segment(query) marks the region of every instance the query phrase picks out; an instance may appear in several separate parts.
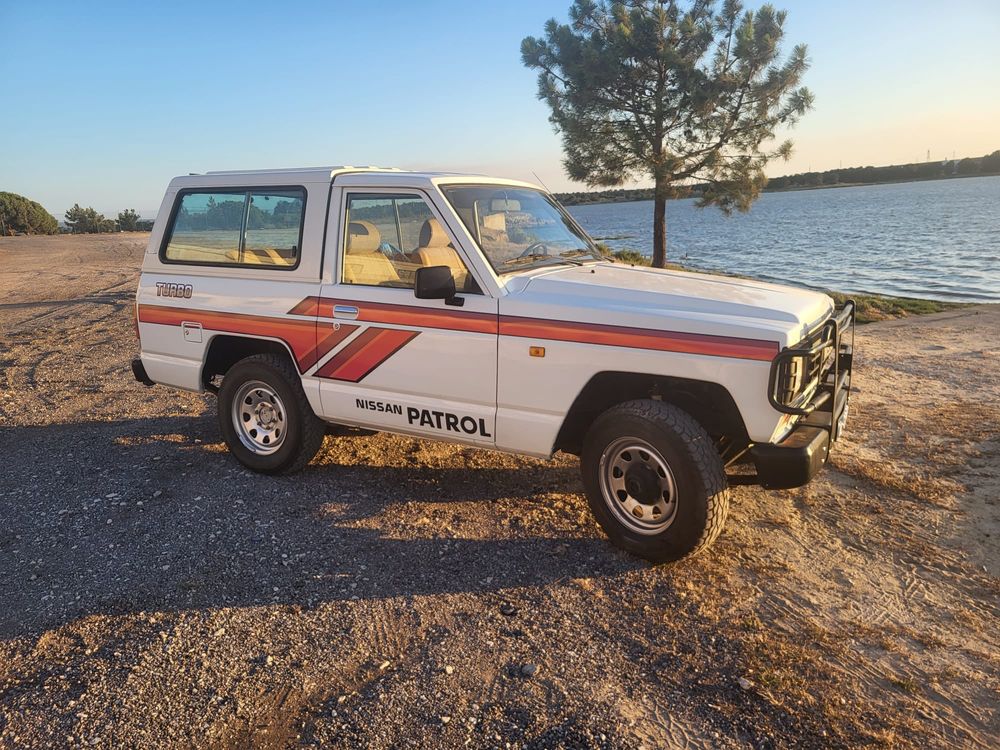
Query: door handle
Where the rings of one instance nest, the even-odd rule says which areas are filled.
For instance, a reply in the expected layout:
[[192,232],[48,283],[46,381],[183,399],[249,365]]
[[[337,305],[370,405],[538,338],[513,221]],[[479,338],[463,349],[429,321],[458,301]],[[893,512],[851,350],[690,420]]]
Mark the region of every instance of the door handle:
[[333,318],[354,320],[358,318],[359,314],[359,308],[355,306],[339,305],[335,305],[333,309]]

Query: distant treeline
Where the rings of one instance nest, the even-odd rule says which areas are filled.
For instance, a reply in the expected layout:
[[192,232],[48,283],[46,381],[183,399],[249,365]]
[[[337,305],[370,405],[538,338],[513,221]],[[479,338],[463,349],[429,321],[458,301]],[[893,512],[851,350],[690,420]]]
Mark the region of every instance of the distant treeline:
[[[877,167],[868,166],[797,174],[770,179],[765,190],[772,191],[886,183],[948,178],[957,176],[1000,175],[1000,149],[986,156],[962,159]],[[653,200],[653,188],[640,189],[624,189],[589,192],[556,193],[556,198],[565,205]],[[685,189],[685,196],[698,196],[703,186],[694,184]]]
[[108,219],[91,207],[83,208],[77,204],[65,212],[65,226],[60,226],[56,219],[38,203],[18,194],[0,191],[0,236],[67,233],[101,233],[125,231],[151,231],[154,221],[141,219],[135,209],[127,209],[119,213],[116,219]]
[[142,220],[134,209],[127,209],[119,213],[117,219],[106,218],[91,207],[83,208],[78,204],[66,211],[64,219],[65,229],[60,229],[69,233],[110,233],[122,231],[150,231],[153,223],[151,220]]
[[830,170],[823,172],[810,172],[770,179],[766,190],[777,190],[826,186],[872,184],[878,183],[948,178],[956,176],[989,175],[1000,174],[1000,149],[983,157],[876,167],[869,166]]

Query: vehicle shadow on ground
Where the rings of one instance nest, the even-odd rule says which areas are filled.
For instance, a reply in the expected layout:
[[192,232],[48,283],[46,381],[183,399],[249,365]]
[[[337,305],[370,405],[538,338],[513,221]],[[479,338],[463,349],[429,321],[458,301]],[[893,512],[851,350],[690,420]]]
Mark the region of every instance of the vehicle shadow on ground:
[[[0,637],[36,634],[84,616],[278,604],[314,607],[327,602],[470,592],[489,593],[512,587],[537,586],[565,578],[620,575],[646,565],[613,548],[595,527],[575,531],[556,526],[526,526],[496,515],[493,500],[505,498],[531,509],[535,494],[556,486],[579,490],[575,469],[532,461],[516,462],[517,469],[388,465],[318,465],[292,477],[263,477],[246,471],[220,446],[213,415],[0,428],[0,443],[8,475],[0,494]],[[408,503],[473,504],[472,515],[493,516],[490,533],[461,536],[436,514],[417,527],[391,515]]]

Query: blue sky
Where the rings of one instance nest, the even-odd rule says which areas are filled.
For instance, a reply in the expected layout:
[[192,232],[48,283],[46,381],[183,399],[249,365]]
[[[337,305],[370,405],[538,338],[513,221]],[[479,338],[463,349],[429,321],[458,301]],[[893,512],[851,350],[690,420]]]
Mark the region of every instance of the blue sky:
[[[172,175],[218,169],[350,163],[481,172],[531,179],[534,171],[552,190],[579,189],[562,173],[560,144],[535,93],[535,74],[520,64],[519,44],[524,35],[540,35],[548,17],[565,20],[569,0],[508,0],[502,4],[446,0],[434,2],[272,2],[72,3],[0,0],[0,80],[4,81],[0,118],[0,189],[32,196],[58,217],[76,201],[111,215],[128,206],[152,216]],[[978,155],[1000,148],[1000,5],[996,0],[841,2],[777,1],[788,12],[788,41],[808,43],[813,64],[805,82],[816,94],[816,107],[792,133],[797,155],[771,169],[773,175],[839,166],[908,162],[926,158]]]

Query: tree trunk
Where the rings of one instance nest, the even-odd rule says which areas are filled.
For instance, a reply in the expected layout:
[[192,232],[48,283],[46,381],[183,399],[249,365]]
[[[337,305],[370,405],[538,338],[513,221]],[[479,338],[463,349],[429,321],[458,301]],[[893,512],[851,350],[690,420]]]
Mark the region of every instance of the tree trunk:
[[667,185],[669,184],[665,178],[657,176],[654,194],[654,243],[652,261],[652,266],[656,268],[664,268],[666,261],[666,215]]

